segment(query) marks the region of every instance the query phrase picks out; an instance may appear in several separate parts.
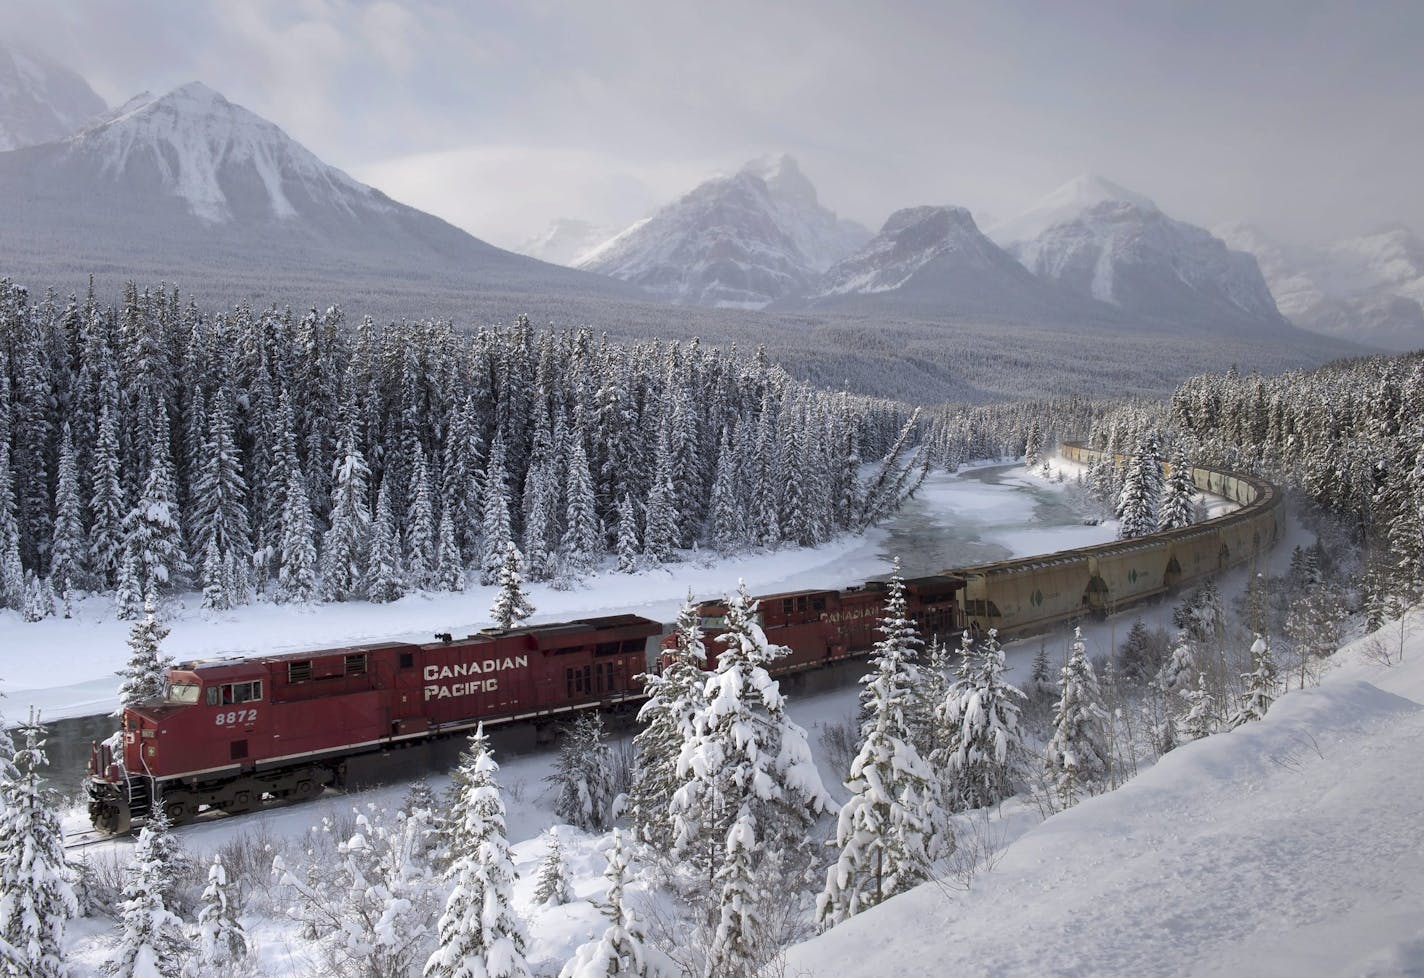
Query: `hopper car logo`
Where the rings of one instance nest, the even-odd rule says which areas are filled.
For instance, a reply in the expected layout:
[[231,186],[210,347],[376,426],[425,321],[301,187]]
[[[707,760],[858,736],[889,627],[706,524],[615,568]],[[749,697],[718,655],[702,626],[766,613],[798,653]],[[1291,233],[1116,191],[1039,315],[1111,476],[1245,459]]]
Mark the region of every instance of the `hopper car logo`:
[[528,655],[516,656],[445,665],[426,665],[423,672],[425,701],[472,695],[483,692],[495,692],[498,688],[498,677],[469,679],[501,671],[528,667]]

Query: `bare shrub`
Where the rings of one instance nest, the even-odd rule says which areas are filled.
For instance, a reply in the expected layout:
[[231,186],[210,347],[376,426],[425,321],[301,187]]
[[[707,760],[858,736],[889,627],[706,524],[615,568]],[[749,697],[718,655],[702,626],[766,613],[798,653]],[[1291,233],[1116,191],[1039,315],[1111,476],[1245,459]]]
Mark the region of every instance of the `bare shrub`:
[[860,749],[861,736],[859,726],[854,717],[848,717],[839,722],[828,722],[822,725],[818,738],[823,754],[836,772],[843,778],[848,776],[853,762]]

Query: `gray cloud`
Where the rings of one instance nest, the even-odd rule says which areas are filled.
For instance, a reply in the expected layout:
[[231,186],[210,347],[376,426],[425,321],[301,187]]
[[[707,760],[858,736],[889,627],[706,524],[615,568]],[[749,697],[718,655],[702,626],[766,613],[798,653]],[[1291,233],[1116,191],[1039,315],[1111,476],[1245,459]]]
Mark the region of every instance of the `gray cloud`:
[[1249,219],[1288,239],[1318,240],[1358,233],[1393,220],[1424,228],[1424,201],[1415,176],[1424,143],[1424,58],[1418,57],[1424,6],[1416,2],[1343,4],[1264,0],[1248,3],[891,3],[731,0],[715,5],[643,0],[606,4],[537,0],[358,2],[354,0],[127,0],[0,0],[6,24],[83,72],[110,101],[199,78],[275,121],[327,160],[499,243],[516,243],[557,215],[620,221],[720,170],[772,149],[797,154],[829,206],[874,226],[896,207],[925,202],[960,202],[981,215],[1007,216],[1077,172],[1095,170],[1156,199],[1170,213],[1207,225],[1224,220]]

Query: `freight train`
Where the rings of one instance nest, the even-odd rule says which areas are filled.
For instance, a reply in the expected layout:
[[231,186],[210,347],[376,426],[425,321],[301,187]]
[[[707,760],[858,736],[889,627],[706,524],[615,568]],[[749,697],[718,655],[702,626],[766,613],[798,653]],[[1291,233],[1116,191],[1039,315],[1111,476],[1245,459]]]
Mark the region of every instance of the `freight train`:
[[[524,720],[547,725],[577,710],[618,708],[643,698],[642,675],[657,664],[668,630],[660,623],[633,614],[482,632],[459,639],[442,633],[429,643],[380,643],[287,654],[181,663],[170,671],[164,700],[125,708],[117,736],[93,747],[86,787],[91,821],[102,832],[124,833],[159,806],[173,823],[187,822],[206,810],[241,813],[275,800],[308,798],[359,779],[363,765],[401,750],[470,731],[474,726]],[[1281,497],[1276,487],[1244,475],[1195,468],[1196,486],[1241,504],[1230,514],[1181,530],[1042,556],[982,564],[906,581],[907,608],[923,636],[949,638],[965,631],[1020,635],[1092,615],[1106,615],[1254,558],[1275,544],[1281,533]],[[790,650],[771,669],[778,677],[866,655],[875,641],[886,594],[884,581],[865,585],[760,596],[757,616],[769,640]],[[710,600],[698,609],[713,662],[726,605]],[[1087,465],[1102,453],[1071,443],[1061,450],[1068,459]]]

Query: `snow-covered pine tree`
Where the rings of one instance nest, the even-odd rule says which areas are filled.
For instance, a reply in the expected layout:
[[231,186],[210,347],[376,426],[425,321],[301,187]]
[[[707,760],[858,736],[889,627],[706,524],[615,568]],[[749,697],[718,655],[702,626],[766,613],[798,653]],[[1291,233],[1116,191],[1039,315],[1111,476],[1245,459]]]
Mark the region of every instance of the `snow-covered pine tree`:
[[109,403],[106,399],[101,405],[90,475],[89,511],[91,516],[89,535],[89,564],[94,574],[96,586],[105,587],[116,583],[124,557],[123,522],[128,509],[121,476],[120,448],[117,421]]
[[383,479],[379,490],[376,513],[372,524],[370,558],[367,575],[367,594],[370,600],[377,603],[389,603],[404,596],[407,582],[401,559],[399,531],[396,522],[390,479]]
[[1052,679],[1046,643],[1041,643],[1039,648],[1034,657],[1031,669],[1030,682],[1035,692],[1049,688]]
[[594,487],[581,429],[576,426],[572,438],[573,443],[568,462],[564,532],[559,545],[560,562],[563,572],[576,577],[593,567],[602,548],[602,535],[595,504]]
[[554,576],[558,569],[556,523],[553,517],[558,487],[556,461],[544,448],[545,454],[538,464],[532,464],[526,476],[524,498],[524,527],[522,552],[525,556],[528,575],[531,580],[546,580]]
[[348,425],[339,448],[333,470],[334,485],[330,523],[322,540],[320,596],[324,601],[347,601],[361,596],[367,578],[371,541],[371,516],[368,503],[370,473],[364,456],[359,448],[354,427]]
[[667,563],[673,559],[678,533],[679,515],[676,511],[677,493],[672,481],[672,460],[665,428],[659,440],[652,480],[644,510],[644,555],[654,564]]
[[173,663],[173,659],[161,655],[159,646],[170,630],[157,619],[154,604],[151,598],[144,603],[144,616],[131,627],[128,642],[130,654],[124,668],[118,674],[121,678],[118,693],[119,704],[114,715],[120,717],[127,706],[162,700],[167,694],[167,674]]
[[728,554],[742,546],[747,536],[744,519],[745,515],[737,500],[737,466],[729,432],[725,427],[722,432],[709,505],[705,534],[710,544],[720,553]]
[[706,654],[697,606],[690,593],[680,609],[675,629],[676,645],[661,672],[642,676],[647,697],[637,716],[643,727],[634,738],[636,760],[628,807],[631,817],[635,839],[660,853],[668,854],[674,837],[669,804],[681,782],[678,776],[678,758],[685,741],[692,735],[693,717],[701,703],[705,681]]
[[224,564],[216,539],[209,539],[200,571],[200,579],[203,597],[201,607],[210,610],[225,610],[230,607],[229,596],[225,585]]
[[624,892],[629,880],[631,859],[629,851],[624,846],[621,831],[614,829],[605,877],[609,884],[607,895],[600,907],[609,924],[599,938],[581,945],[560,972],[559,978],[646,978],[650,973],[649,951],[641,922],[624,901]]
[[295,460],[287,472],[284,498],[281,513],[279,566],[276,593],[278,603],[308,604],[315,597],[317,557],[313,519],[304,477]]
[[1108,727],[1110,720],[1102,704],[1097,679],[1079,628],[1075,628],[1068,661],[1061,671],[1059,682],[1060,696],[1055,712],[1054,731],[1045,749],[1045,770],[1058,802],[1064,808],[1072,807],[1081,797],[1101,791],[1109,778],[1111,759]]
[[197,966],[190,969],[194,978],[223,973],[248,957],[251,950],[249,938],[240,921],[240,909],[235,888],[229,881],[220,853],[215,853],[208,872],[206,885],[202,893],[197,918],[197,945],[193,964]]
[[430,472],[425,451],[419,440],[415,439],[411,467],[405,542],[405,569],[410,587],[419,590],[426,590],[435,586],[437,562],[437,531],[433,506]]
[[1025,441],[1024,457],[1026,466],[1031,469],[1038,465],[1043,458],[1043,436],[1037,415],[1031,419],[1029,429]]
[[1179,438],[1174,447],[1171,459],[1172,470],[1164,482],[1158,508],[1158,530],[1170,530],[1191,525],[1194,520],[1194,502],[1198,493],[1191,476],[1191,464],[1187,457],[1185,441]]
[[1023,751],[1019,719],[1019,703],[1025,695],[1003,679],[1004,657],[997,639],[997,629],[990,629],[986,637],[976,644],[966,631],[963,637],[961,669],[936,714],[941,731],[941,745],[932,765],[946,777],[946,802],[951,808],[972,809],[993,805],[1012,794],[1013,775]]
[[1188,710],[1178,726],[1181,739],[1185,742],[1201,739],[1215,732],[1218,721],[1218,715],[1215,699],[1207,687],[1205,673],[1199,673],[1196,688],[1186,691],[1183,695],[1188,704]]
[[625,494],[620,501],[617,511],[616,542],[617,570],[622,573],[631,573],[637,570],[640,547],[638,533],[636,510],[630,496]]
[[1250,651],[1252,671],[1241,676],[1245,687],[1240,708],[1230,719],[1229,727],[1234,729],[1248,722],[1262,719],[1276,699],[1278,671],[1269,643],[1263,635],[1257,634]]
[[491,445],[483,484],[483,508],[481,542],[480,583],[487,586],[497,582],[507,558],[508,549],[514,542],[509,502],[509,492],[505,464],[506,447],[502,433],[497,433]]
[[25,593],[25,571],[21,555],[19,526],[14,488],[14,479],[9,446],[6,440],[0,438],[0,607],[22,610]]
[[585,831],[602,832],[609,823],[614,791],[611,750],[605,741],[602,718],[597,710],[588,710],[580,714],[565,730],[555,770],[545,778],[559,789],[554,808],[556,816]]
[[761,931],[768,899],[785,900],[786,893],[772,893],[772,878],[761,870],[805,841],[813,816],[826,809],[827,799],[803,729],[788,719],[778,684],[768,674],[767,665],[786,651],[769,643],[755,619],[755,606],[741,584],[736,594],[727,598],[726,631],[720,638],[726,647],[718,656],[716,671],[706,679],[703,698],[693,718],[693,734],[684,744],[678,760],[678,775],[684,782],[672,799],[675,856],[702,880],[710,882],[715,909],[710,922],[706,968],[708,975],[745,976],[763,963],[758,957],[769,951]]
[[1139,445],[1127,465],[1122,489],[1117,499],[1116,514],[1120,522],[1119,539],[1130,539],[1155,532],[1158,527],[1157,505],[1162,493],[1162,470],[1155,436],[1147,436]]
[[443,509],[438,524],[435,579],[433,585],[437,590],[451,592],[462,592],[465,587],[465,570],[455,527],[455,520],[450,508]]
[[184,549],[181,517],[177,501],[173,466],[169,445],[169,427],[167,414],[161,405],[155,408],[151,422],[147,427],[152,433],[153,441],[147,448],[149,459],[144,485],[135,505],[123,519],[124,558],[133,560],[141,590],[145,595],[165,593],[187,579],[191,571]]
[[79,906],[73,886],[77,875],[65,856],[58,801],[38,772],[46,765],[44,729],[33,711],[28,721],[17,729],[23,746],[14,751],[9,731],[0,729],[0,960],[4,974],[32,978],[66,978],[64,935],[66,922],[79,914]]
[[863,742],[845,785],[851,796],[840,812],[833,844],[839,851],[835,863],[827,870],[825,886],[817,901],[817,921],[826,929],[930,878],[930,864],[940,849],[947,822],[942,821],[936,778],[915,746],[915,691],[922,681],[916,662],[920,638],[907,613],[904,587],[897,558],[879,628],[882,636],[871,653],[872,672],[862,679]]
[[125,876],[125,884],[119,906],[121,931],[112,956],[103,967],[104,974],[117,978],[179,978],[190,946],[182,922],[170,908],[179,871],[180,851],[171,835],[160,805],[149,817],[141,831]]
[[472,738],[460,794],[451,816],[459,821],[452,829],[455,841],[454,860],[448,874],[455,882],[439,922],[439,946],[424,965],[423,978],[529,978],[525,957],[527,938],[511,903],[515,873],[505,830],[505,810],[495,778],[498,767],[491,756],[481,726]]
[[535,886],[534,903],[542,907],[563,905],[571,901],[573,897],[571,874],[564,856],[556,825],[548,829],[545,835],[546,840],[545,855],[540,864]]
[[62,426],[54,506],[55,516],[50,551],[50,578],[59,590],[68,608],[73,590],[86,587],[91,582],[88,567],[88,551],[84,531],[78,476],[70,425],[66,420]]
[[509,629],[531,616],[535,610],[522,588],[522,556],[512,540],[506,542],[503,560],[499,572],[497,582],[499,590],[491,610],[491,615],[496,628]]
[[134,554],[125,554],[122,559],[117,577],[115,597],[116,616],[121,620],[134,620],[138,618],[144,606],[145,598],[139,577],[138,562]]
[[[200,472],[192,487],[193,541],[195,552],[204,554],[203,582],[205,593],[211,588],[218,592],[209,607],[225,608],[247,602],[248,582],[245,570],[251,563],[251,534],[248,516],[248,486],[243,476],[241,459],[233,430],[231,414],[232,392],[224,387],[215,395],[208,417],[208,432],[201,448]],[[227,567],[242,568],[238,580],[231,580]],[[208,562],[214,554],[217,573],[209,577]]]

